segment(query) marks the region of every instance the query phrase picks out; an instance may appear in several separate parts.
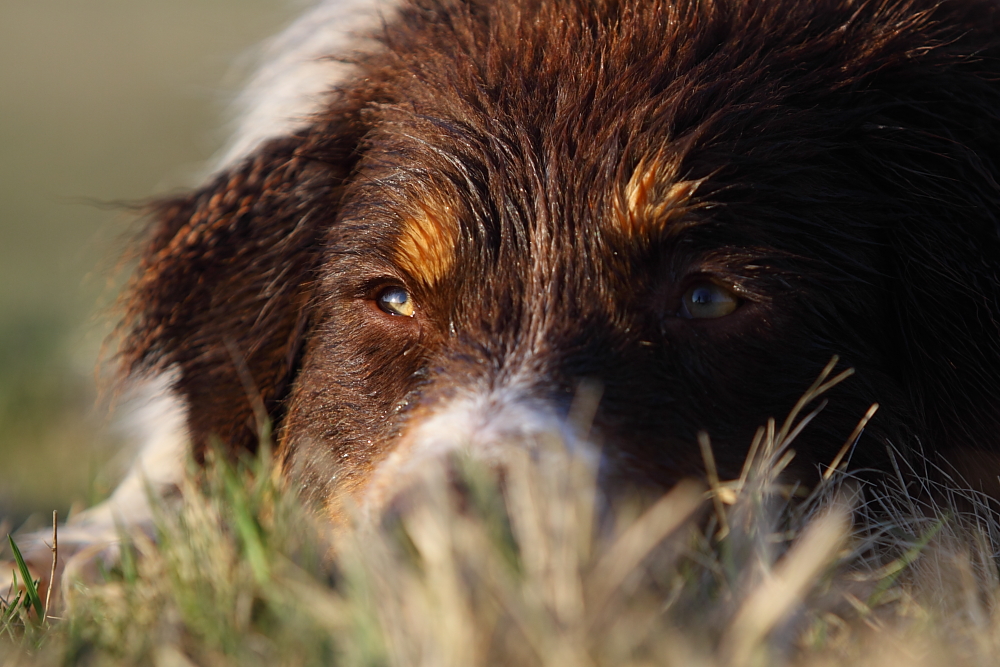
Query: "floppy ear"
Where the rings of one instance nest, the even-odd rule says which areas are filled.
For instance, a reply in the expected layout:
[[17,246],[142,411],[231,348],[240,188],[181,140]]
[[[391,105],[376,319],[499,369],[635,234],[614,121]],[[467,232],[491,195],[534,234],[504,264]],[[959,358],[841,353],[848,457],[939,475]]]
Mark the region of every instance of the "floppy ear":
[[172,371],[176,377],[174,389],[187,403],[189,431],[196,456],[202,455],[206,443],[214,436],[233,449],[255,449],[264,415],[279,425],[282,415],[282,402],[294,374],[300,345],[308,323],[311,291],[321,252],[321,238],[334,220],[345,181],[352,168],[357,139],[350,122],[319,124],[297,135],[271,141],[234,168],[215,177],[210,184],[191,194],[155,203],[136,272],[125,293],[120,355],[126,373],[135,376]]

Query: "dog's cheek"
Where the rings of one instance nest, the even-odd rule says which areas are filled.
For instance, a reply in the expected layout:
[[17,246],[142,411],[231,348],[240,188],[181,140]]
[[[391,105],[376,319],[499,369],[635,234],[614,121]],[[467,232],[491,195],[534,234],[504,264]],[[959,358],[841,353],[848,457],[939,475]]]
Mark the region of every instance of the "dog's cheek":
[[374,466],[393,445],[400,424],[406,417],[407,405],[404,399],[420,381],[423,357],[421,344],[411,336],[371,325],[357,309],[344,309],[318,328],[307,347],[302,368],[292,390],[288,413],[281,437],[280,458],[286,471],[311,500],[324,503],[334,494],[348,493],[365,484]]
[[[851,347],[841,340],[829,340],[819,344],[796,298],[778,299],[762,307],[739,328],[731,327],[674,333],[659,355],[660,385],[672,398],[654,429],[670,435],[674,444],[669,447],[658,447],[655,436],[630,447],[624,437],[631,458],[677,472],[701,471],[703,465],[697,443],[698,433],[704,431],[710,437],[717,465],[722,476],[738,476],[756,431],[772,417],[779,426],[835,354],[842,355],[834,375],[855,364],[848,358]],[[853,382],[845,391],[836,391],[835,405],[822,411],[795,444],[807,478],[813,474],[813,463],[831,460],[872,402],[871,392],[861,391]],[[619,411],[630,409],[626,396],[621,396]],[[819,405],[817,400],[807,407],[805,415]]]

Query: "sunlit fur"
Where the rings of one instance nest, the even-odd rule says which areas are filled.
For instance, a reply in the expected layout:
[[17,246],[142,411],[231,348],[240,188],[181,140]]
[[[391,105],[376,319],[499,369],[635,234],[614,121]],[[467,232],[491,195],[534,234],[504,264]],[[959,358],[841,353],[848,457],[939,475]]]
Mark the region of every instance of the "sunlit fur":
[[[479,406],[447,440],[476,454],[494,442],[487,428],[514,406],[565,424],[578,386],[599,386],[601,398],[586,439],[601,452],[601,480],[609,488],[667,489],[684,477],[704,475],[698,432],[710,434],[721,473],[738,473],[753,433],[770,416],[784,414],[834,354],[857,375],[830,393],[830,405],[799,440],[791,477],[811,484],[817,466],[832,460],[870,404],[882,405],[850,456],[855,468],[890,471],[890,448],[908,461],[922,451],[957,480],[995,493],[1000,434],[1000,253],[996,217],[1000,207],[1000,27],[996,3],[925,0],[607,0],[595,2],[413,0],[394,9],[357,52],[332,39],[328,54],[350,56],[351,66],[331,76],[323,103],[273,133],[246,129],[219,171],[200,188],[153,205],[136,275],[124,296],[121,356],[126,376],[177,372],[173,389],[188,405],[187,425],[198,457],[214,437],[236,452],[254,448],[263,425],[273,424],[285,469],[308,494],[325,503],[345,492],[362,499],[384,463],[436,445],[414,437],[457,405]],[[736,293],[741,306],[723,318],[678,318],[684,292],[702,279]],[[393,318],[373,305],[386,286],[405,287],[415,302],[414,318]],[[310,23],[332,3],[299,22],[306,55],[324,51]],[[263,71],[261,91],[285,75],[280,67]]]

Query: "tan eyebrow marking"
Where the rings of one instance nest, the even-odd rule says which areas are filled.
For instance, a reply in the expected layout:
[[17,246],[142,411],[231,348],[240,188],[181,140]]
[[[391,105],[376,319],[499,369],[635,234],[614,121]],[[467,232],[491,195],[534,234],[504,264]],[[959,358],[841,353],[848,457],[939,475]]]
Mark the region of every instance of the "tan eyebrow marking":
[[690,210],[689,202],[704,180],[677,180],[677,165],[665,161],[658,155],[652,158],[642,158],[625,186],[621,197],[616,200],[615,211],[612,220],[622,231],[631,236],[661,231],[665,225]]
[[428,287],[433,287],[450,271],[454,264],[459,233],[459,227],[454,208],[445,202],[432,198],[426,198],[415,203],[412,207],[410,215],[403,220],[397,242],[395,258],[400,267]]

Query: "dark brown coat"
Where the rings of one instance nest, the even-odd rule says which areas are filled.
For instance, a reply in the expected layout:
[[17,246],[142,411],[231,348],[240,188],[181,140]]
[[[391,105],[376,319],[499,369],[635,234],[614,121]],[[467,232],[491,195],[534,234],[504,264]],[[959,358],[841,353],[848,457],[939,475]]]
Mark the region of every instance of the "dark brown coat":
[[709,432],[724,475],[737,473],[754,432],[769,416],[782,417],[834,354],[858,373],[831,393],[829,406],[797,443],[800,476],[831,460],[869,405],[882,405],[852,454],[855,468],[889,469],[888,446],[906,457],[921,449],[994,491],[1000,440],[1000,5],[993,1],[885,0],[411,0],[380,32],[381,47],[359,56],[355,76],[330,93],[322,111],[300,132],[273,139],[190,194],[158,203],[126,301],[122,358],[128,375],[177,369],[176,390],[187,402],[190,433],[200,449],[215,435],[234,450],[254,448],[263,419],[273,422],[286,467],[315,497],[364,492],[378,466],[427,445],[427,425],[463,409],[461,446],[488,448],[496,438],[560,426],[581,381],[602,387],[591,439],[603,447],[602,466],[609,478],[663,487],[702,468],[696,433]]

